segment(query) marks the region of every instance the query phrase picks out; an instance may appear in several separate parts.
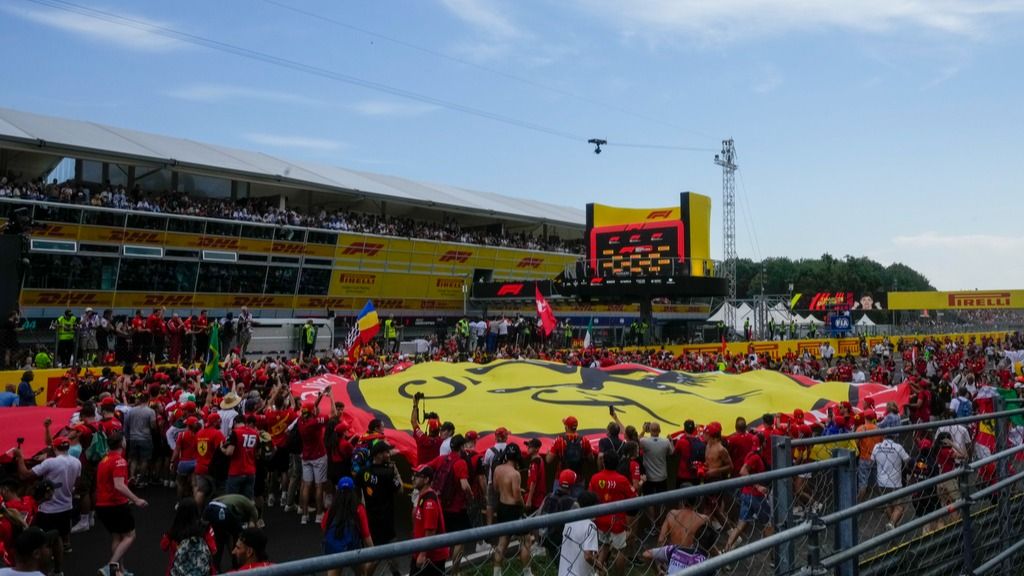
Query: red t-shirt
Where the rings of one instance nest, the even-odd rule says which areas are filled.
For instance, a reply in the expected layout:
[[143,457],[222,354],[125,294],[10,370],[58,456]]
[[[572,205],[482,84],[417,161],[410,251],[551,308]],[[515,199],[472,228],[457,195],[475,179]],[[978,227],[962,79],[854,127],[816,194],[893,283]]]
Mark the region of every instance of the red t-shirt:
[[430,436],[418,428],[413,431],[417,446],[417,464],[421,465],[425,464],[438,457],[443,439],[439,436]]
[[[580,438],[583,458],[584,461],[594,456],[594,451],[592,445],[587,439],[582,437],[577,434],[573,434],[563,433],[557,437],[549,451],[558,457],[558,467],[556,470],[556,474],[564,468],[568,468],[565,464],[564,459],[567,443],[567,439],[571,439]],[[577,474],[581,474],[581,470],[575,470]]]
[[223,442],[225,438],[218,427],[208,427],[203,429],[197,434],[196,443],[196,455],[197,453],[195,475],[206,475],[209,471],[209,467],[215,452]]
[[[595,493],[599,499],[599,503],[610,503],[630,498],[636,495],[629,480],[616,471],[608,470],[602,470],[592,477],[589,486],[589,490]],[[620,533],[626,529],[627,522],[625,513],[621,513],[598,517],[595,521],[598,530],[603,532]]]
[[189,429],[185,429],[177,438],[177,444],[180,454],[180,460],[185,461],[197,460],[197,433]]
[[136,332],[142,331],[146,326],[146,321],[142,316],[137,316],[132,318],[131,324],[133,331]]
[[[444,520],[440,505],[439,499],[432,489],[428,488],[420,493],[417,503],[413,511],[413,539],[426,537],[429,530],[436,534],[445,534]],[[447,547],[427,551],[426,556],[431,562],[442,565],[449,558],[449,551]]]
[[230,457],[228,471],[228,476],[241,476],[256,475],[256,451],[259,441],[259,434],[257,430],[244,424],[234,428],[232,432],[234,439],[234,451]]
[[952,448],[945,446],[939,449],[936,459],[937,464],[941,473],[949,472],[955,469],[957,465],[956,460],[956,455]]
[[746,457],[756,446],[758,440],[756,436],[748,432],[740,433],[736,432],[726,438],[728,449],[733,466],[733,477],[738,476]]
[[691,446],[689,437],[683,433],[676,441],[674,447],[674,453],[678,456],[677,479],[685,481],[692,481],[697,479],[696,473],[692,465],[691,456]]
[[121,478],[127,483],[129,472],[128,462],[124,459],[121,450],[111,450],[100,462],[97,467],[95,505],[99,507],[116,506],[127,504],[130,499],[115,489],[114,484],[115,478]]
[[772,466],[772,449],[773,443],[772,436],[785,435],[780,429],[765,427],[762,432],[764,439],[764,444],[761,455],[765,466],[770,470]]
[[533,488],[533,492],[532,501],[526,504],[533,509],[541,509],[547,493],[546,467],[543,458],[538,457],[530,460],[528,472],[528,491],[531,485]]
[[311,416],[309,417],[301,417],[298,424],[297,424],[302,445],[301,460],[315,460],[326,455],[326,449],[324,443],[324,434],[327,422],[326,416]]
[[[766,464],[761,456],[756,452],[749,453],[744,461],[744,465],[747,469],[748,475],[753,475],[767,471]],[[741,488],[741,493],[753,496],[764,497],[765,495],[756,488],[752,483]]]
[[288,425],[296,418],[296,412],[291,409],[286,409],[282,410],[270,410],[260,417],[258,421],[259,425],[270,434],[272,443],[275,448],[282,448],[287,442]]

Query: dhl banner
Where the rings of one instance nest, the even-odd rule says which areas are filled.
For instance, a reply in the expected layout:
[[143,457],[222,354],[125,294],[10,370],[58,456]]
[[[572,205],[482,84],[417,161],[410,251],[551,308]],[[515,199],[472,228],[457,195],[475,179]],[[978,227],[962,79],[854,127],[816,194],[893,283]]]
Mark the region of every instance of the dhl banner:
[[926,292],[888,292],[888,308],[895,310],[931,310],[962,309],[966,310],[979,309],[1024,309],[1024,290],[990,290],[988,291]]
[[396,430],[388,439],[407,455],[416,454],[408,416],[413,397],[418,392],[425,394],[420,410],[437,412],[441,419],[457,422],[461,430],[474,430],[487,437],[478,450],[493,441],[492,430],[504,425],[519,439],[541,437],[546,449],[563,430],[562,419],[570,415],[579,419],[580,431],[593,442],[603,436],[609,419],[608,408],[614,406],[624,423],[639,426],[648,421],[659,422],[666,434],[680,429],[688,418],[703,424],[718,421],[729,430],[739,415],[756,424],[764,413],[788,413],[798,408],[811,412],[841,401],[859,402],[859,396],[886,387],[879,385],[855,385],[833,382],[818,383],[764,370],[735,376],[721,373],[692,374],[680,372],[665,372],[638,365],[623,365],[602,369],[571,367],[556,362],[524,361],[497,361],[487,364],[427,362],[385,377],[359,381],[327,376],[292,384],[293,395],[311,396],[331,385],[330,399],[341,401],[360,432],[372,417],[383,418],[386,429]]

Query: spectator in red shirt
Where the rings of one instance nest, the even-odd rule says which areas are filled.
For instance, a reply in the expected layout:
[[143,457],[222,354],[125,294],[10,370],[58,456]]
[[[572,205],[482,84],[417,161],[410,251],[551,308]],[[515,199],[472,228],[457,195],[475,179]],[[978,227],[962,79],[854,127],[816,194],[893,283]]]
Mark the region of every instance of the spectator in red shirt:
[[[323,395],[330,395],[329,385],[322,393],[314,398],[307,398],[303,402],[297,426],[302,446],[301,460],[302,482],[300,501],[301,523],[306,525],[309,521],[310,497],[315,485],[315,521],[320,524],[323,513],[323,498],[324,486],[327,480],[327,452],[324,439],[328,418],[319,414],[319,402]],[[331,402],[331,417],[336,418],[338,414],[336,405]]]
[[225,437],[220,430],[220,416],[216,413],[211,413],[206,418],[206,427],[199,431],[196,437],[196,457],[195,476],[205,476],[211,474],[210,467],[216,452],[224,441]]
[[[445,474],[447,479],[446,485],[441,488],[440,501],[444,517],[444,525],[447,531],[453,532],[468,529],[472,527],[467,508],[473,497],[472,487],[470,483],[470,461],[475,449],[475,443],[457,434],[450,439],[451,453],[446,456],[439,456],[430,466],[441,474]],[[453,573],[458,573],[463,555],[464,545],[455,545],[452,550]]]
[[[771,520],[771,505],[768,499],[769,486],[758,484],[749,484],[740,488],[740,514],[738,523],[729,534],[726,546],[726,551],[731,550],[750,523],[762,524],[762,536],[769,536],[773,531]],[[761,449],[756,449],[748,454],[740,472],[740,476],[746,476],[758,474],[768,470],[767,464],[762,457]]]
[[153,363],[161,362],[163,358],[165,326],[163,316],[164,310],[157,308],[146,318],[146,328],[149,333],[149,339],[150,347],[148,355],[149,361]]
[[[630,481],[617,471],[620,456],[612,451],[603,455],[604,469],[593,476],[589,484],[589,490],[597,495],[600,503],[605,504],[631,498],[637,496]],[[627,542],[627,517],[625,513],[618,513],[599,517],[595,519],[600,544],[599,559],[600,564],[606,564],[609,553],[614,550],[615,555],[613,563],[619,573],[624,573],[625,557],[623,551]]]
[[235,571],[245,571],[272,565],[266,553],[267,537],[259,528],[250,527],[244,530],[236,541],[232,554],[239,568]]
[[417,465],[423,465],[439,457],[441,444],[453,433],[447,429],[442,431],[441,422],[435,413],[425,414],[427,431],[425,434],[420,426],[419,400],[421,396],[417,395],[414,397],[411,421],[414,436],[417,446]]
[[564,433],[557,437],[546,457],[548,463],[557,462],[556,475],[563,469],[572,469],[577,475],[577,483],[571,492],[573,497],[578,497],[584,488],[583,464],[589,460],[595,460],[596,456],[590,442],[577,433],[578,421],[574,416],[567,416],[563,421]]
[[698,466],[703,467],[706,448],[705,442],[696,432],[696,423],[692,420],[685,420],[684,425],[684,432],[677,439],[674,446],[674,452],[678,457],[676,484],[677,488],[690,486],[701,482]]
[[540,509],[545,499],[547,491],[546,466],[543,458],[540,454],[541,440],[534,438],[526,442],[528,462],[527,489],[525,500],[526,507],[529,512]]
[[772,470],[773,436],[786,436],[784,431],[775,427],[775,415],[771,413],[765,413],[762,417],[762,421],[763,427],[761,436],[763,439],[758,447],[761,451],[761,456],[767,469]]
[[289,428],[298,416],[295,406],[295,400],[283,385],[274,388],[268,400],[269,407],[257,420],[259,427],[270,434],[273,451],[268,464],[268,505],[272,507],[276,502],[275,494],[280,492],[282,506],[286,504],[287,498],[286,488],[288,483],[288,473],[290,461],[290,453],[287,447]]
[[731,460],[733,464],[733,477],[738,476],[747,455],[756,447],[758,440],[757,436],[747,431],[747,423],[744,417],[737,417],[735,424],[735,432],[726,438],[727,445]]
[[109,452],[99,464],[97,468],[95,509],[97,518],[112,536],[110,563],[120,563],[135,540],[135,521],[129,506],[129,502],[141,508],[148,506],[147,501],[134,494],[127,484],[129,470],[128,463],[123,456],[124,438],[119,430],[106,435]]
[[185,419],[185,429],[178,435],[172,457],[172,468],[175,472],[177,477],[177,489],[179,498],[187,495],[191,490],[191,476],[195,471],[198,454],[197,449],[197,437],[201,430],[198,418],[190,416]]
[[259,445],[259,433],[251,424],[251,417],[240,417],[235,419],[231,433],[221,446],[222,452],[229,457],[228,470],[228,475],[225,487],[226,494],[239,494],[254,500],[254,494],[256,467],[256,452]]
[[[434,476],[434,469],[427,465],[421,465],[413,471],[413,487],[417,494],[417,498],[413,510],[413,538],[417,539],[445,533],[446,528],[439,497],[431,486]],[[445,570],[445,564],[449,556],[449,550],[446,546],[417,554],[413,559],[414,568],[409,576],[444,576]]]

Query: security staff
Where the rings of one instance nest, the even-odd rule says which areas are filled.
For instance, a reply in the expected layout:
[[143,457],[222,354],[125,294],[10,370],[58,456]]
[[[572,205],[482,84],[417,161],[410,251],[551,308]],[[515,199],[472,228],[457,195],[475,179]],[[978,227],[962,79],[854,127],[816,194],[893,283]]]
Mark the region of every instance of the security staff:
[[301,341],[302,347],[302,359],[307,359],[313,356],[316,338],[316,328],[313,323],[313,319],[309,319],[302,329]]
[[392,353],[397,351],[398,345],[397,326],[393,315],[384,321],[384,334],[387,352]]
[[470,329],[469,321],[465,316],[457,322],[456,329],[459,347],[461,353],[465,354],[468,350],[469,345]]
[[70,309],[66,309],[63,315],[57,318],[55,323],[57,332],[58,345],[57,349],[59,362],[61,367],[70,365],[74,353],[75,345],[75,331],[79,320],[72,313]]

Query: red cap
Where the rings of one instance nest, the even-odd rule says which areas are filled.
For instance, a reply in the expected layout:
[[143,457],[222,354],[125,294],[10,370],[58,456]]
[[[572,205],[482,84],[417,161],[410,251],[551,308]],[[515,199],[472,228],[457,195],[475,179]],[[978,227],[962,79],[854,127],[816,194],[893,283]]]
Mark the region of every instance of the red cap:
[[207,414],[206,419],[206,424],[209,426],[213,426],[217,425],[221,422],[221,418],[218,413],[214,413]]
[[311,397],[310,397],[303,400],[301,406],[301,410],[307,412],[312,412],[316,407],[316,399]]
[[569,469],[563,469],[559,474],[558,478],[559,486],[565,488],[569,488],[576,483],[577,478],[577,474],[573,470]]
[[67,450],[70,446],[70,441],[66,436],[61,436],[54,439],[53,444],[56,449]]
[[706,426],[704,432],[709,435],[713,437],[717,437],[721,435],[722,431],[722,426],[718,421],[713,421]]
[[478,439],[479,435],[476,431],[471,430],[466,432],[465,436],[464,436],[466,441],[470,441],[474,442]]
[[349,431],[349,427],[347,423],[340,422],[334,427],[334,431],[339,434],[345,433]]
[[865,419],[868,421],[874,421],[877,419],[877,415],[875,411],[874,410],[870,410],[865,413]]
[[569,416],[563,419],[563,425],[572,428],[576,428],[578,425],[578,419],[573,416]]
[[109,397],[104,398],[100,403],[101,408],[111,408],[116,407],[117,403],[113,397],[107,396]]
[[196,406],[195,402],[190,401],[186,401],[186,402],[182,404],[182,409],[186,411],[194,411],[196,410]]
[[803,420],[804,418],[804,412],[800,409],[795,409],[793,412],[793,418],[797,420]]
[[441,426],[441,422],[435,418],[429,418],[426,423],[428,430],[431,432],[438,430]]
[[509,432],[508,428],[503,427],[499,427],[494,431],[494,435],[503,439],[507,439]]
[[198,420],[195,416],[191,416],[186,419],[184,423],[187,427],[191,427],[197,425],[199,421]]

